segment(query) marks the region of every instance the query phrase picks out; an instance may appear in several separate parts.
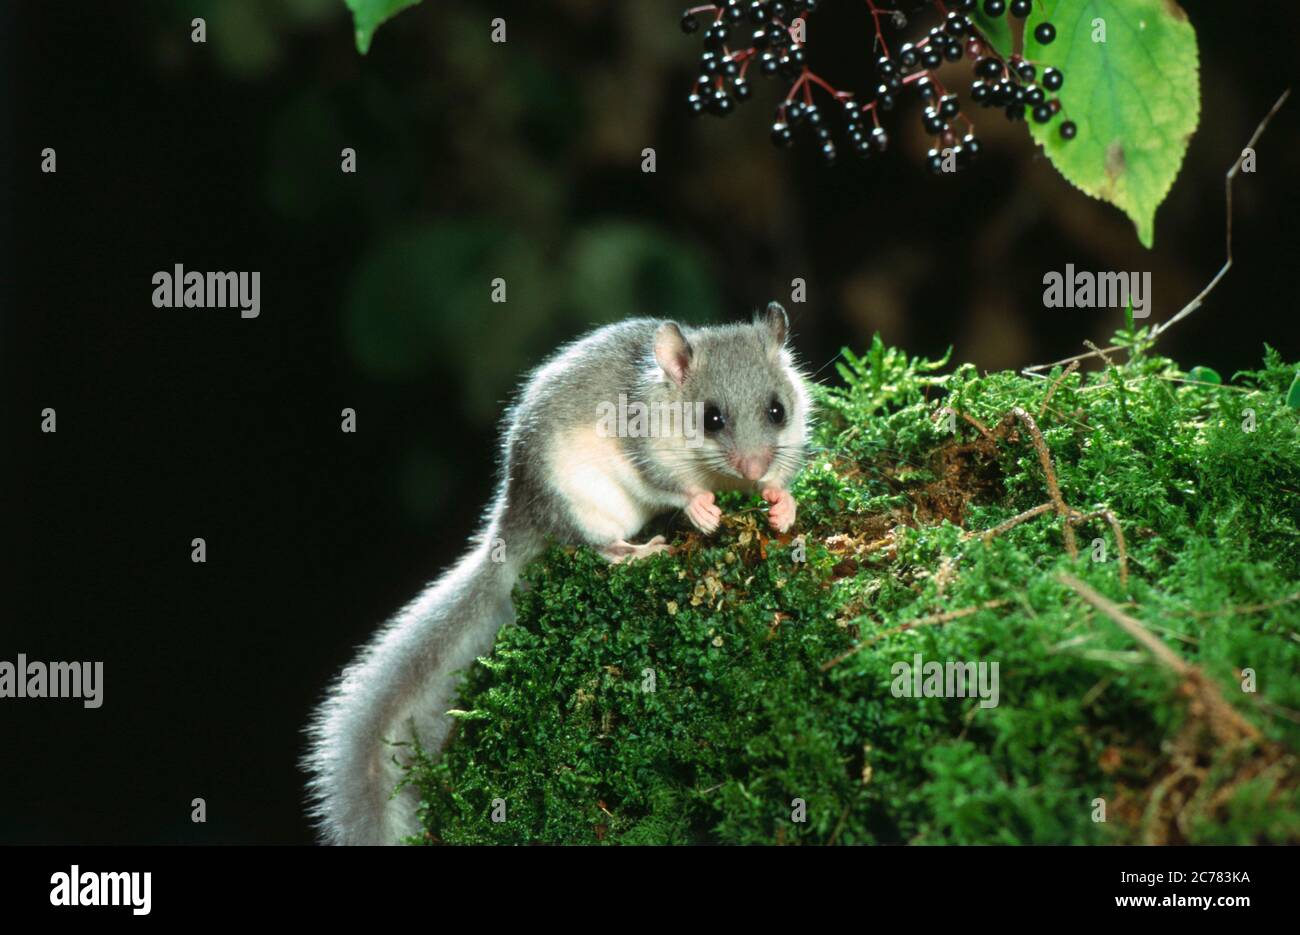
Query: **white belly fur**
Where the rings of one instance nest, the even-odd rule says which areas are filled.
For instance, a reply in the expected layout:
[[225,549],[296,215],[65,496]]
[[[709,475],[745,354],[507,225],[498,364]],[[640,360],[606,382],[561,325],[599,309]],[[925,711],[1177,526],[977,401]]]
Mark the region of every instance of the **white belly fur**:
[[648,520],[668,505],[662,503],[664,495],[649,488],[622,449],[617,437],[601,437],[595,425],[579,427],[559,437],[552,446],[548,457],[549,480],[569,505],[572,521],[592,545],[606,545],[635,536]]

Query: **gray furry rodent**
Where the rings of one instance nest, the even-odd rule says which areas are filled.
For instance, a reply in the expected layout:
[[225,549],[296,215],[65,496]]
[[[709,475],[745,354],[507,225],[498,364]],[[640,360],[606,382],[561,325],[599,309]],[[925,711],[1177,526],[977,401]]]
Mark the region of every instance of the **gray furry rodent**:
[[[782,533],[795,521],[795,503],[786,488],[802,466],[810,412],[806,382],[786,347],[787,317],[774,302],[750,324],[689,328],[669,321],[638,319],[603,327],[565,347],[531,374],[505,418],[499,488],[468,553],[376,633],[332,687],[308,727],[309,749],[304,761],[313,813],[325,841],[352,844],[395,843],[418,831],[416,792],[409,787],[392,795],[401,777],[402,748],[392,744],[417,737],[425,750],[439,751],[446,739],[459,672],[490,650],[499,627],[515,618],[509,595],[521,569],[550,543],[587,544],[615,563],[667,549],[662,536],[640,545],[628,541],[655,515],[681,508],[700,531],[713,533],[721,517],[712,491],[723,489],[755,490],[769,502],[769,524]],[[598,413],[620,403],[675,404],[704,417],[693,435],[685,417],[669,435],[624,437],[601,430]]]

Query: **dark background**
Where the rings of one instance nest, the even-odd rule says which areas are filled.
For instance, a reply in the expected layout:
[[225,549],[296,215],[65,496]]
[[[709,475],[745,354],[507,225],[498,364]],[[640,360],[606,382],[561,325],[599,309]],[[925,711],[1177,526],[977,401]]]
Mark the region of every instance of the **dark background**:
[[[727,321],[788,293],[793,276],[808,280],[808,302],[791,306],[797,348],[815,369],[879,331],[887,342],[996,369],[1046,362],[1106,340],[1120,322],[1116,312],[1042,308],[1042,273],[1065,268],[1153,271],[1156,322],[1168,318],[1206,283],[1223,259],[1223,174],[1277,95],[1294,82],[1298,9],[1289,4],[1187,3],[1202,49],[1202,117],[1179,179],[1158,215],[1155,251],[1145,251],[1121,213],[1074,191],[1001,115],[974,115],[988,153],[969,174],[930,178],[914,100],[889,118],[897,143],[887,159],[823,170],[811,151],[776,152],[765,139],[778,87],[762,81],[754,101],[726,120],[687,118],[682,105],[700,43],[678,32],[679,2],[428,2],[382,27],[367,58],[356,54],[347,11],[335,0],[88,3],[23,1],[2,8],[4,237],[0,348],[4,545],[0,659],[104,660],[104,707],[89,712],[74,701],[0,701],[0,842],[305,842],[299,733],[322,689],[359,643],[461,548],[490,489],[495,420],[517,376],[557,344],[594,324],[637,314]],[[1264,341],[1299,357],[1295,267],[1300,103],[1292,101],[1259,144],[1259,172],[1237,186],[1236,268],[1203,309],[1161,339],[1166,354],[1225,373],[1259,364]],[[245,322],[234,309],[153,309],[151,275],[178,262],[193,270],[261,270],[262,316]],[[814,66],[849,88],[861,83],[869,38],[863,3],[825,3],[809,40]],[[357,148],[359,174],[339,173],[341,147]],[[207,16],[208,44],[189,42],[191,17]],[[491,17],[507,17],[508,43],[488,42]],[[43,146],[58,150],[58,174],[38,171]],[[208,824],[190,824],[192,797],[207,798]],[[342,407],[358,410],[359,433],[339,432]],[[58,434],[39,433],[43,407],[58,410]],[[640,172],[641,147],[657,148],[658,173]],[[489,282],[506,277],[509,302],[490,303]],[[190,563],[191,539],[207,539],[208,563]]]

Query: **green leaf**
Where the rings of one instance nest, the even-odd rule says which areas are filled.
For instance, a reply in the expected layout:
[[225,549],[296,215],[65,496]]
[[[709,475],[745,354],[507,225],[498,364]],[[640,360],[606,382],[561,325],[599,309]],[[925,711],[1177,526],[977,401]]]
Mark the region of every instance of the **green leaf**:
[[[1025,57],[1061,69],[1065,80],[1060,93],[1063,115],[1046,124],[1031,124],[1031,133],[1063,176],[1083,192],[1117,206],[1133,220],[1141,243],[1150,248],[1154,241],[1154,215],[1176,178],[1199,117],[1198,54],[1195,30],[1175,0],[1042,0],[1025,23]],[[1057,27],[1057,39],[1049,46],[1041,46],[1032,35],[1035,25],[1048,20]],[[1061,120],[1073,120],[1078,126],[1077,138],[1066,141],[1059,136]],[[1105,42],[1095,41],[1103,24]]]
[[422,0],[344,0],[353,14],[357,49],[362,54],[367,54],[374,33],[378,26],[405,9],[418,4]]
[[1300,372],[1298,372],[1287,394],[1286,401],[1287,405],[1293,409],[1300,410]]
[[983,12],[982,3],[976,10],[973,17],[976,24],[986,40],[1005,57],[1009,57],[1013,48],[1013,37],[1010,24],[1012,18],[1006,14],[996,17],[992,17]]
[[1200,383],[1222,384],[1222,379],[1218,372],[1209,367],[1201,366],[1196,366],[1189,371],[1187,376],[1188,380]]

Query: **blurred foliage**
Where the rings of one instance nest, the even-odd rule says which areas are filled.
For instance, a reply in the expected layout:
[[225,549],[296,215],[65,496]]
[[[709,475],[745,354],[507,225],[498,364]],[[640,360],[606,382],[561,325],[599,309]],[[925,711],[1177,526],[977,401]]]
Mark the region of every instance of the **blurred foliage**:
[[170,25],[182,24],[187,38],[192,20],[201,17],[206,23],[206,37],[218,60],[231,74],[244,79],[258,78],[284,61],[283,34],[310,26],[318,26],[331,20],[338,14],[338,0],[278,0],[274,4],[258,0],[150,0],[150,4]]
[[[684,321],[708,321],[719,306],[713,286],[696,253],[647,226],[628,222],[598,222],[576,229],[570,242],[549,245],[480,220],[443,220],[393,235],[374,247],[354,275],[346,302],[348,344],[363,373],[379,379],[418,380],[440,372],[453,377],[470,417],[482,422],[501,411],[500,391],[543,345],[558,320],[580,325],[672,310]],[[493,302],[493,280],[504,280],[505,302]]]
[[[1269,348],[1264,365],[1225,384],[1191,384],[1171,361],[1152,353],[1147,330],[1120,333],[1129,360],[1091,376],[1056,371],[1049,380],[960,366],[951,374],[876,341],[865,356],[846,355],[842,385],[822,391],[815,457],[796,485],[807,563],[792,561],[795,542],[768,540],[760,506],[738,494],[725,498],[725,525],[719,536],[678,535],[676,553],[612,568],[586,549],[555,550],[531,568],[516,596],[519,619],[466,679],[458,737],[436,764],[423,755],[408,777],[420,788],[429,840],[459,843],[1059,843],[1300,841],[1300,681],[1300,592],[1300,421],[1283,399],[1298,369]],[[1078,509],[1111,508],[1124,529],[1131,577],[1122,584],[1112,534],[1104,522],[1079,526],[1083,554],[1072,560],[1049,513],[985,541],[962,532],[989,529],[1049,499],[1039,459],[1025,434],[988,443],[958,419],[959,439],[949,433],[942,405],[994,425],[1015,405],[1037,413],[1066,501]],[[1057,579],[1066,570],[1126,607],[1172,651],[1202,669],[1216,690],[1264,733],[1259,742],[1220,743],[1174,677]],[[999,661],[1001,704],[984,710],[976,699],[894,698],[892,665],[919,653],[927,660]],[[905,626],[957,608],[975,612],[940,625]],[[1259,695],[1241,692],[1243,668],[1255,670]],[[789,820],[795,797],[807,802],[807,823]],[[1106,561],[1092,561],[1091,536],[1106,543]],[[1106,823],[1090,818],[1097,796],[1107,801]],[[490,820],[497,798],[506,800],[506,821]]]

